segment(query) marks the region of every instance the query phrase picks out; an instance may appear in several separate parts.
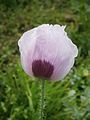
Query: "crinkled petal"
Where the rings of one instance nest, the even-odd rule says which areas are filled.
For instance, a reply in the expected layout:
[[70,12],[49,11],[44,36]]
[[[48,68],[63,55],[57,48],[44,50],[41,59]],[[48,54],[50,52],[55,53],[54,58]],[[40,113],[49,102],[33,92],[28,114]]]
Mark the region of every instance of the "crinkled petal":
[[[56,65],[52,76],[51,75],[51,80],[55,81],[62,80],[69,72],[72,67],[73,67],[74,63],[74,59],[67,59],[63,61],[58,61],[58,65]],[[56,64],[57,64],[57,63],[56,62]]]
[[21,60],[22,66],[25,71],[28,75],[33,76],[32,69],[32,60],[33,52],[35,48],[36,39],[35,36],[35,29],[31,29],[33,30],[30,30],[24,33],[21,38],[20,38],[18,42],[19,48],[21,55]]

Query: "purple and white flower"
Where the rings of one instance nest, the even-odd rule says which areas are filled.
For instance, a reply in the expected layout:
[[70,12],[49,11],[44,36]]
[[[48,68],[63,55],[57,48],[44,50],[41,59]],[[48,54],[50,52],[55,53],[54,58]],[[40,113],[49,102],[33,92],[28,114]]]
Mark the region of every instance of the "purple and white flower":
[[21,55],[21,60],[22,66],[25,72],[29,75],[33,77],[34,76],[40,78],[44,78],[53,81],[57,81],[63,79],[68,73],[73,66],[74,65],[75,57],[77,57],[78,51],[77,46],[74,44],[72,42],[65,31],[65,26],[56,25],[42,24],[44,25],[40,25],[40,26],[30,30],[24,33],[18,42],[19,48]]

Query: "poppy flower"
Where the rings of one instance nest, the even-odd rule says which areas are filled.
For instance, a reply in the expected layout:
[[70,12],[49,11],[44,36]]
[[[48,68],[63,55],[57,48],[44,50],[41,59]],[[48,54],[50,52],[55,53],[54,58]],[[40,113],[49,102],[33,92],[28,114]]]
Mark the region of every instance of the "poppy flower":
[[21,63],[24,70],[29,76],[35,77],[42,78],[53,81],[57,81],[63,79],[68,73],[73,66],[74,65],[75,57],[77,56],[78,52],[77,46],[74,44],[73,43],[67,35],[67,34],[65,31],[65,26],[55,25],[44,24],[37,27],[30,30],[29,30],[22,35],[18,42],[19,48],[21,55]]

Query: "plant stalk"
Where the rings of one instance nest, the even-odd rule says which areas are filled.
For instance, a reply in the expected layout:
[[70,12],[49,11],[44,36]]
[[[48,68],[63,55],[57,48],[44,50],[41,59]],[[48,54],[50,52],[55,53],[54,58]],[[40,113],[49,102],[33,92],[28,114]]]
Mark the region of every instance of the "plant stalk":
[[45,80],[41,80],[41,120],[44,120],[44,103],[45,91]]

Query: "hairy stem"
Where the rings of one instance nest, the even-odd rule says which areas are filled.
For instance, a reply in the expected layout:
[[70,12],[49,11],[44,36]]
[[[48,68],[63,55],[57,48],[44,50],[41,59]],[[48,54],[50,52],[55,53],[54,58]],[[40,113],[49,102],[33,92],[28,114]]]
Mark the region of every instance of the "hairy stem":
[[41,120],[44,120],[44,103],[45,91],[45,80],[41,80],[42,84],[41,85]]

